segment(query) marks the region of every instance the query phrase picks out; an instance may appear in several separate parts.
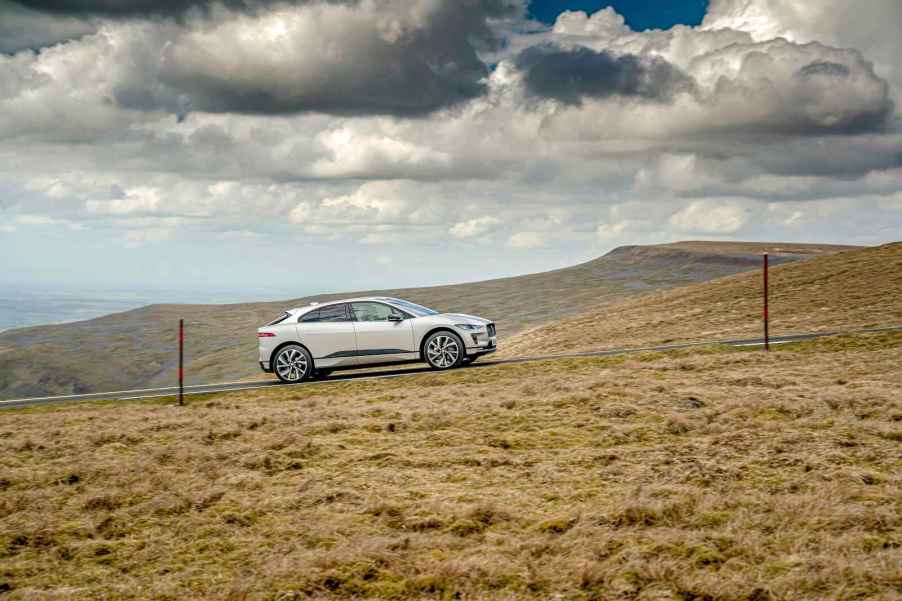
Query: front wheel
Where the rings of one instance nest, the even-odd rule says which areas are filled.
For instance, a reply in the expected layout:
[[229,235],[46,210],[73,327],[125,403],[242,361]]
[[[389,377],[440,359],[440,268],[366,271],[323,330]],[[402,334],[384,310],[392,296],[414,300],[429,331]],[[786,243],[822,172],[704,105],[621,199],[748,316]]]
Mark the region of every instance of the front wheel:
[[465,355],[463,343],[457,335],[451,332],[445,331],[439,331],[429,336],[426,341],[424,347],[425,348],[424,357],[426,361],[433,369],[440,370],[446,370],[459,366],[463,360]]
[[313,364],[312,357],[306,349],[299,345],[289,345],[279,350],[273,363],[275,373],[282,382],[290,384],[299,383],[311,375],[313,368]]

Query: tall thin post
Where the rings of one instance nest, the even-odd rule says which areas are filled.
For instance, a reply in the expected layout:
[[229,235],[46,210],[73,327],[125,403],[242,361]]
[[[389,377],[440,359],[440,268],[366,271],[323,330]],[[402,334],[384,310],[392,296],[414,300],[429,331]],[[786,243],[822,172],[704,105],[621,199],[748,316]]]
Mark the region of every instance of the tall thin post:
[[768,253],[764,253],[763,258],[763,300],[764,306],[763,310],[764,332],[764,345],[765,351],[770,351],[769,340],[769,284],[768,280],[769,264],[769,260]]
[[179,363],[178,367],[179,389],[179,404],[180,406],[184,405],[184,372],[183,368],[184,354],[184,320],[180,318],[179,325]]

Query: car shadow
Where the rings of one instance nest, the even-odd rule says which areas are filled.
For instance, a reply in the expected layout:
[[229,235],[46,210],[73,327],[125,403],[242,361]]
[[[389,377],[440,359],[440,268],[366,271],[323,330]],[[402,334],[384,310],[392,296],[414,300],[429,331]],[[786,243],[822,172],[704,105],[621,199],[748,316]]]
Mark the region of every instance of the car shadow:
[[[427,366],[413,366],[411,367],[383,368],[372,369],[365,371],[354,371],[333,373],[326,377],[315,381],[323,382],[336,381],[346,381],[377,377],[388,377],[410,375],[422,373],[443,373],[440,371],[434,370]],[[469,369],[484,366],[493,365],[490,361],[470,363],[454,369]]]

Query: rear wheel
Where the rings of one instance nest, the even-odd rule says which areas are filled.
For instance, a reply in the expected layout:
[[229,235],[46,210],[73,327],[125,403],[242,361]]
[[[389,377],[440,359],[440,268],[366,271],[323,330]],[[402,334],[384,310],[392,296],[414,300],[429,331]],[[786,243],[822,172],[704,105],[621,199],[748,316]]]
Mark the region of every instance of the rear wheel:
[[463,343],[457,335],[448,331],[440,331],[434,333],[427,338],[424,347],[424,357],[426,361],[433,369],[440,370],[450,369],[459,366],[463,360],[465,356]]
[[279,350],[273,362],[273,371],[282,382],[287,383],[298,383],[309,377],[313,371],[313,361],[311,356],[307,350],[299,345],[289,345]]

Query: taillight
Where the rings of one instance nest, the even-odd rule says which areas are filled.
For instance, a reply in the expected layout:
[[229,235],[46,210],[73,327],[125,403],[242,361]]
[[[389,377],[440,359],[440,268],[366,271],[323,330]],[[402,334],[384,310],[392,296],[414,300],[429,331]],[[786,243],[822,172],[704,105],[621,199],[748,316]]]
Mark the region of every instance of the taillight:
[[276,337],[276,334],[271,332],[258,332],[258,338],[261,338]]

